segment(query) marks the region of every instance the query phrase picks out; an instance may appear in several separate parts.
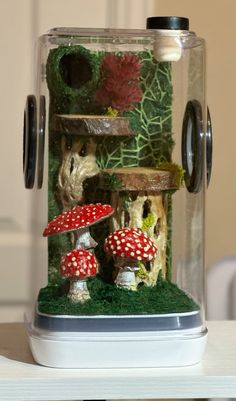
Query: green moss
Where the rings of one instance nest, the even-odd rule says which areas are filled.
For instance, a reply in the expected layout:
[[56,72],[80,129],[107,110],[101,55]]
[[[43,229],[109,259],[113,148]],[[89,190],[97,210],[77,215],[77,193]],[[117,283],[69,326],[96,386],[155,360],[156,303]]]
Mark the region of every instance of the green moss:
[[66,295],[61,293],[59,286],[48,286],[40,291],[38,302],[39,310],[41,312],[52,314],[87,315],[98,315],[103,314],[108,315],[119,314],[117,315],[146,314],[154,314],[177,313],[193,311],[199,309],[198,305],[185,293],[175,285],[159,277],[157,283],[154,287],[140,286],[137,291],[131,291],[124,289],[118,288],[113,285],[105,283],[98,277],[90,280],[88,284],[91,299],[83,303],[73,303],[68,299]]
[[112,108],[113,107],[108,107],[107,112],[107,116],[116,117],[117,117],[119,113],[118,112],[117,110]]
[[181,166],[176,163],[167,162],[163,162],[157,166],[159,170],[169,171],[173,172],[175,175],[175,181],[177,188],[180,188],[182,186],[183,186],[184,181],[184,177],[185,171]]
[[[100,61],[102,53],[95,52],[93,53],[82,46],[60,46],[50,51],[47,61],[46,70],[47,80],[50,96],[49,119],[49,153],[48,160],[49,164],[48,179],[48,222],[61,212],[63,208],[59,195],[58,186],[58,175],[61,164],[61,137],[54,133],[52,124],[54,113],[89,113],[93,111],[94,105],[94,95],[100,75]],[[51,284],[60,282],[59,268],[61,256],[71,249],[71,243],[69,234],[52,236],[48,238],[48,277]],[[72,69],[78,67],[78,73]],[[72,77],[76,77],[75,81]]]
[[[48,245],[48,264],[49,262],[48,271],[49,279],[50,283],[56,283],[60,282],[59,269],[60,264],[61,256],[67,252],[71,249],[71,243],[69,234],[60,234],[47,237]],[[51,147],[49,151],[49,162],[48,185],[48,221],[52,220],[53,218],[61,212],[61,206],[60,201],[57,196],[58,193],[57,188],[57,184],[58,172],[60,165],[60,160],[54,153],[55,147],[53,148]]]
[[[150,51],[136,53],[142,64],[141,76],[139,83],[143,93],[142,101],[131,111],[122,114],[129,119],[129,124],[135,133],[135,137],[123,139],[115,137],[102,138],[95,138],[97,146],[96,151],[97,164],[101,169],[131,166],[156,166],[159,162],[171,160],[171,155],[173,146],[172,131],[172,94],[171,67],[170,63],[157,63]],[[112,115],[117,112],[111,109],[101,110],[94,100],[95,93],[102,78],[100,74],[101,61],[105,53],[101,51],[91,51],[82,46],[73,45],[71,46],[60,46],[50,51],[47,62],[46,71],[50,99],[49,116],[49,134],[48,217],[48,221],[62,211],[62,206],[58,193],[57,183],[58,173],[61,163],[61,137],[53,131],[53,117],[55,113],[108,114]],[[51,237],[49,241],[49,283],[56,283],[60,281],[58,271],[61,255],[67,252],[71,247],[69,235]],[[99,244],[96,250],[96,255],[106,278],[110,279],[112,269],[110,263],[104,255],[103,248],[104,239],[109,234],[109,225],[107,220],[100,224],[92,227],[92,234]],[[109,203],[108,191],[101,192],[96,186],[89,185],[86,191],[86,202],[96,202]],[[113,191],[121,188],[121,184],[113,176],[108,183],[108,189]],[[129,193],[124,193],[122,206],[127,212],[130,202],[130,197]],[[152,220],[148,220],[144,223],[148,227]]]
[[155,219],[152,213],[148,213],[147,217],[143,219],[142,228],[142,229],[144,232],[148,232],[151,227],[152,227],[155,222]]
[[131,203],[132,202],[131,193],[127,191],[121,191],[119,195],[122,202],[121,201],[122,205],[122,210],[126,212],[128,211]]
[[120,190],[122,187],[122,183],[119,179],[116,174],[104,174],[103,178],[104,182],[104,184],[107,190],[112,191]]
[[52,49],[49,54],[46,67],[47,81],[54,112],[73,113],[82,113],[91,111],[94,107],[94,95],[100,76],[100,62],[102,53],[91,52],[82,46],[75,45],[73,46],[60,46],[56,49]]
[[139,277],[139,279],[143,280],[148,279],[148,274],[143,263],[139,262],[138,261],[138,265],[139,269],[137,273],[137,277]]
[[57,181],[58,173],[60,166],[60,159],[54,154],[53,150],[56,148],[50,147],[49,152],[49,161],[48,182],[48,218],[49,220],[53,219],[56,215],[60,213],[60,203],[58,198],[56,197],[55,199],[55,194],[57,194]]
[[172,196],[169,192],[166,195],[166,206],[167,214],[166,212],[167,218],[167,235],[166,254],[166,279],[170,282],[172,279],[172,212]]
[[173,147],[174,144],[171,131],[172,125],[172,94],[171,67],[170,63],[158,63],[153,57],[152,52],[139,52],[138,55],[142,64],[141,74],[139,84],[143,94],[141,102],[131,111],[123,113],[123,116],[128,117],[131,129],[136,133],[135,137],[123,139],[122,144],[119,138],[105,138],[99,140],[96,152],[97,162],[101,169],[111,168],[143,166],[154,167],[162,161],[170,161]]

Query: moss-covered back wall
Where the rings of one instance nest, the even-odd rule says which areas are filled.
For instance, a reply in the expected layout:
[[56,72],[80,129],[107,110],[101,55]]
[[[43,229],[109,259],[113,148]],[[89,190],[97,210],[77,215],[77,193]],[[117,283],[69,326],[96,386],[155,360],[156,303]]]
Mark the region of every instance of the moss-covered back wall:
[[[171,132],[172,119],[171,110],[172,98],[171,67],[169,63],[157,63],[150,51],[144,51],[134,54],[140,64],[140,73],[138,85],[142,95],[140,101],[134,104],[131,110],[125,111],[119,111],[119,116],[128,117],[130,128],[136,134],[132,137],[108,137],[80,138],[85,143],[92,140],[95,144],[96,163],[100,169],[110,168],[139,166],[156,167],[163,161],[170,161],[173,144]],[[110,109],[96,102],[96,93],[102,85],[104,79],[102,68],[102,63],[107,53],[100,51],[91,51],[82,46],[75,46],[61,46],[50,51],[47,62],[47,81],[50,98],[49,125],[49,221],[64,208],[58,192],[58,174],[62,161],[61,144],[62,136],[57,134],[53,125],[53,117],[57,114],[106,115]],[[71,246],[70,236],[66,234],[49,238],[49,282],[60,280],[57,273],[61,255],[68,251]],[[96,202],[96,196],[98,201],[109,202],[109,195],[101,192],[91,194],[89,188],[86,193],[86,201]],[[102,225],[95,227],[93,231],[98,237],[103,231],[103,238],[107,233],[107,222]],[[66,137],[66,146],[71,147],[71,140]],[[103,251],[97,247],[96,253],[103,256]],[[115,57],[123,57],[119,52]]]

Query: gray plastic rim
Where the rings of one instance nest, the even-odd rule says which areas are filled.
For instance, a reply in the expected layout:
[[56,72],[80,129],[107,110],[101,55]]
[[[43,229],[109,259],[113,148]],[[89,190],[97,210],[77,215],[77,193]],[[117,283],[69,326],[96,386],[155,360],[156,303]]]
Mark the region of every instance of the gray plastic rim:
[[160,331],[185,330],[200,327],[202,323],[200,311],[187,312],[183,313],[176,313],[160,315],[147,315],[143,316],[139,315],[105,316],[100,315],[88,316],[52,315],[41,313],[36,310],[34,320],[34,326],[38,328],[51,331],[70,332],[110,332],[155,331]]

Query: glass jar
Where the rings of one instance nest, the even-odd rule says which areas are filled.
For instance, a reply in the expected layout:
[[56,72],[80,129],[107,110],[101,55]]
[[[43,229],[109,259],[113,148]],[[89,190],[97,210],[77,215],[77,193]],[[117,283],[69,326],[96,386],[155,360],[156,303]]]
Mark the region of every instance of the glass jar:
[[[24,163],[25,185],[29,188],[36,187],[34,232],[35,242],[35,266],[48,272],[48,283],[41,284],[35,314],[28,323],[31,346],[36,360],[45,365],[61,367],[182,366],[200,362],[206,339],[204,311],[204,223],[206,182],[210,177],[211,155],[211,134],[205,96],[205,43],[184,25],[182,29],[165,26],[160,29],[132,30],[57,28],[39,38],[36,95],[28,96],[25,114],[25,140]],[[155,28],[156,21],[150,19],[148,28]],[[89,343],[91,350],[90,357],[84,350]],[[59,349],[70,357],[59,357]],[[46,351],[47,346],[51,347],[50,357]]]

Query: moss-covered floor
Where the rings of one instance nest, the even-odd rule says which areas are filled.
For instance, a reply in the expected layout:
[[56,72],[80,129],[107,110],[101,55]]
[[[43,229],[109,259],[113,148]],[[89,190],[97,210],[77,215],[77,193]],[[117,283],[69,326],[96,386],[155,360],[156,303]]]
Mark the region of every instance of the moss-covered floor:
[[40,290],[38,301],[38,306],[39,312],[50,314],[71,315],[111,315],[156,314],[177,313],[194,311],[200,308],[194,301],[175,285],[159,277],[157,284],[154,287],[140,286],[137,291],[131,291],[124,289],[118,288],[113,285],[105,283],[97,276],[89,281],[88,286],[90,293],[91,299],[83,303],[73,303],[67,298],[66,293],[68,286],[66,282],[61,286],[48,286]]

